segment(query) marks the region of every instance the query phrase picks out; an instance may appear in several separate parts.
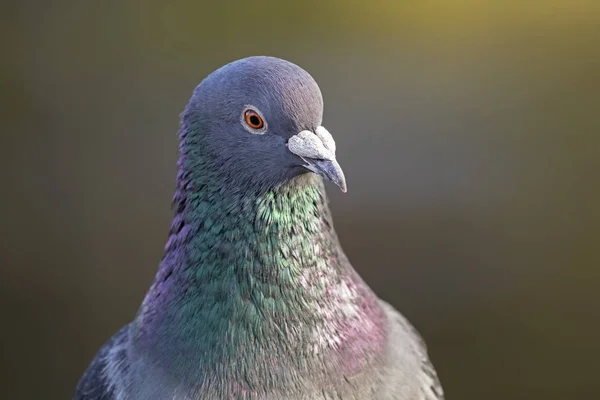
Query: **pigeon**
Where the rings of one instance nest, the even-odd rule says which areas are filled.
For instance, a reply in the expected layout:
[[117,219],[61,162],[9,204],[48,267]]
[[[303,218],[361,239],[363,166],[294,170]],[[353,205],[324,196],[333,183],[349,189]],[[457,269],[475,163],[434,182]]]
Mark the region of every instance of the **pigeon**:
[[134,319],[103,345],[76,386],[74,400],[194,400],[198,399],[269,400],[394,400],[443,400],[442,388],[423,340],[413,326],[390,305],[379,298],[355,271],[344,252],[334,228],[323,178],[346,192],[346,178],[336,158],[336,143],[322,123],[323,101],[321,90],[311,75],[297,65],[275,57],[257,56],[234,61],[209,74],[195,89],[181,116],[177,181],[173,203],[174,215],[158,272]]

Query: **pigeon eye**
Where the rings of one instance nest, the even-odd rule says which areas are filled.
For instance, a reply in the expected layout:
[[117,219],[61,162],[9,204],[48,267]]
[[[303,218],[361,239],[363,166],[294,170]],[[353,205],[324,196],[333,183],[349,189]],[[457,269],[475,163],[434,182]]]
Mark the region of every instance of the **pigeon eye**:
[[256,129],[260,129],[264,126],[264,122],[261,116],[256,112],[252,110],[248,110],[244,113],[244,117],[246,122],[251,128]]
[[246,109],[243,114],[243,120],[248,128],[251,128],[251,133],[264,133],[262,132],[254,132],[257,131],[264,131],[265,123],[263,117],[256,111],[252,109]]

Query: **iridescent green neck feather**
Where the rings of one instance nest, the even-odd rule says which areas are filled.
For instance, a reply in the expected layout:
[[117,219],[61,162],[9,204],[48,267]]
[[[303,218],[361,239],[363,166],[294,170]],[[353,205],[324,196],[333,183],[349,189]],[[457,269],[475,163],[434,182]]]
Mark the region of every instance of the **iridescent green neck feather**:
[[174,200],[176,211],[160,268],[133,325],[134,349],[178,378],[208,386],[214,379],[232,385],[238,383],[250,390],[257,384],[264,389],[294,383],[300,385],[305,379],[327,381],[334,374],[357,374],[378,363],[385,339],[383,316],[376,297],[353,270],[341,248],[334,230],[321,178],[313,174],[302,174],[284,183],[262,191],[224,185],[224,172],[197,153],[191,160],[182,150],[177,191]]

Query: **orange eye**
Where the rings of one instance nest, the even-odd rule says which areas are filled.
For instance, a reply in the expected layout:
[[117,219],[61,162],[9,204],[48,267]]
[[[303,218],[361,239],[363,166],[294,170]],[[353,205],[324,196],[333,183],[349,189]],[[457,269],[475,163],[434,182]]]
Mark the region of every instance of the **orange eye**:
[[253,129],[262,129],[264,126],[264,122],[262,118],[256,111],[252,110],[249,109],[244,112],[244,119],[247,125]]

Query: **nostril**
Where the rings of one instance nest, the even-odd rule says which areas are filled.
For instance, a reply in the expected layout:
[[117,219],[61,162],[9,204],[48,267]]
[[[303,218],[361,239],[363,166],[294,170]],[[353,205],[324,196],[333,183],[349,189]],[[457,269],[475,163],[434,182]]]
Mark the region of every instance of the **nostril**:
[[317,137],[321,140],[325,148],[329,150],[334,153],[336,152],[336,145],[334,140],[332,136],[327,130],[327,129],[322,126],[318,126],[315,132],[315,133]]

